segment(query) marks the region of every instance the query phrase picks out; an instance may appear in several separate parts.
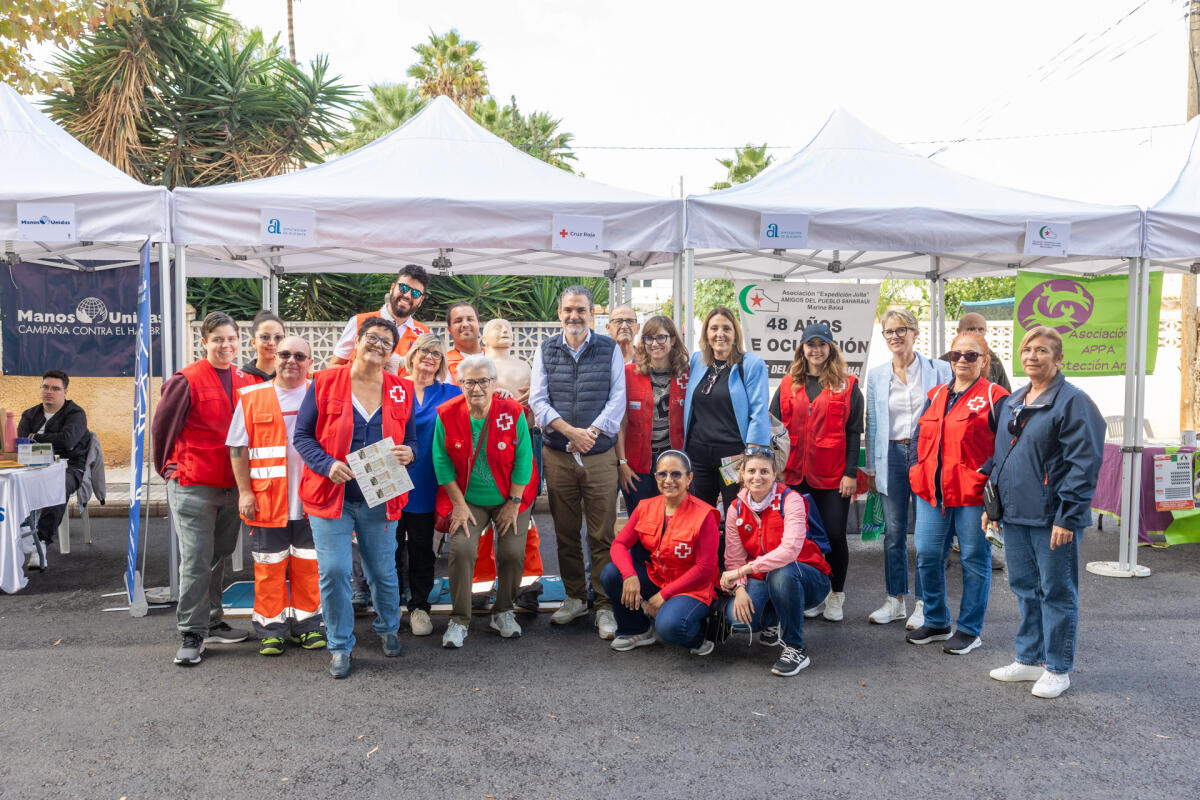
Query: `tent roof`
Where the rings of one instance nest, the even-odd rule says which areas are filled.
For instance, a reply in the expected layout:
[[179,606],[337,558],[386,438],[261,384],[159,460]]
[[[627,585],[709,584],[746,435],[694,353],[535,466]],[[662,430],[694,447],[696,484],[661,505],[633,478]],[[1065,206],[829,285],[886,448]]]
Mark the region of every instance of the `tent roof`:
[[[0,240],[11,241],[16,253],[25,260],[59,257],[68,263],[70,258],[93,260],[129,260],[130,254],[127,248],[100,247],[99,243],[139,246],[149,237],[156,243],[169,240],[169,193],[165,188],[142,185],[76,140],[6,84],[0,84],[0,223]],[[17,204],[23,202],[70,203],[75,206],[76,242],[18,242]]]
[[1145,254],[1150,259],[1178,258],[1191,260],[1200,259],[1200,116],[1189,121],[1186,130],[1187,151],[1182,157],[1182,166],[1178,167],[1173,184],[1167,193],[1147,208]]
[[[772,166],[749,182],[709,194],[687,197],[687,246],[721,252],[696,254],[697,275],[747,275],[803,277],[844,269],[848,278],[923,277],[933,269],[947,277],[1011,273],[1014,267],[1046,266],[1062,260],[1022,255],[1027,222],[1069,222],[1072,259],[1088,261],[1087,271],[1124,269],[1122,261],[1098,264],[1096,258],[1115,259],[1140,255],[1142,214],[1137,207],[1089,204],[997,186],[954,171],[890,141],[843,110],[834,111],[810,143],[786,161]],[[785,251],[781,256],[758,250],[760,213],[808,213],[810,249]],[[929,256],[941,256],[935,266]]]
[[[567,172],[532,157],[480,127],[447,98],[439,97],[396,131],[345,156],[289,174],[241,183],[175,190],[175,241],[214,257],[235,257],[274,263],[282,272],[371,272],[395,269],[408,261],[429,265],[443,248],[451,250],[452,271],[521,274],[600,274],[613,267],[623,276],[645,263],[682,249],[682,202],[607,186]],[[262,244],[261,210],[267,208],[314,210],[316,247],[273,249]],[[605,253],[577,254],[552,251],[552,214],[603,216]]]

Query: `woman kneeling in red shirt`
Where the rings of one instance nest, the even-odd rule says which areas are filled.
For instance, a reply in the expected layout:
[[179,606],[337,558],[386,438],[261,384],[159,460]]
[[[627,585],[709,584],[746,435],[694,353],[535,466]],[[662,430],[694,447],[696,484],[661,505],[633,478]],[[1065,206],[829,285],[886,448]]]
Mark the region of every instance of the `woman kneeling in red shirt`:
[[679,450],[666,450],[656,460],[654,476],[661,495],[641,500],[611,546],[611,563],[604,569],[601,580],[609,597],[621,599],[613,607],[618,632],[610,647],[623,652],[660,641],[688,646],[694,655],[707,655],[713,651],[713,642],[704,639],[704,622],[715,592],[719,530],[717,510],[687,492],[694,473],[689,457]]

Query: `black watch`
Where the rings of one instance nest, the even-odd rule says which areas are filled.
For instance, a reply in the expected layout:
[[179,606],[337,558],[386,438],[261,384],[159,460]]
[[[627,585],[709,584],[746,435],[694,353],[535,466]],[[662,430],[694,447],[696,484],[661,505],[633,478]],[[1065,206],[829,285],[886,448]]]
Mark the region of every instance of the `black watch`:
[[509,496],[507,499],[508,502],[513,503],[519,506],[522,501],[522,497],[518,496]]

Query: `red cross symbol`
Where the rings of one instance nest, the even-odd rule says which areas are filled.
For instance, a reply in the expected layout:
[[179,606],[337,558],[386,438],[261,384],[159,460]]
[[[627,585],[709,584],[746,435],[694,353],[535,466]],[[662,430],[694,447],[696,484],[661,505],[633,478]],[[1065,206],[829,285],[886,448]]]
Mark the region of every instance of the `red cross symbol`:
[[390,391],[390,396],[393,401],[397,403],[401,403],[405,402],[406,394],[402,386],[396,385]]
[[678,543],[674,549],[674,551],[676,556],[681,559],[686,559],[691,555],[692,551],[690,545],[685,542]]
[[498,428],[503,431],[509,431],[513,426],[513,420],[512,415],[506,412],[498,416],[496,423]]
[[561,238],[565,238],[569,234],[568,233],[565,228],[561,230],[560,230],[559,234]]
[[982,397],[977,396],[968,401],[967,408],[971,411],[980,411],[986,404],[986,400]]

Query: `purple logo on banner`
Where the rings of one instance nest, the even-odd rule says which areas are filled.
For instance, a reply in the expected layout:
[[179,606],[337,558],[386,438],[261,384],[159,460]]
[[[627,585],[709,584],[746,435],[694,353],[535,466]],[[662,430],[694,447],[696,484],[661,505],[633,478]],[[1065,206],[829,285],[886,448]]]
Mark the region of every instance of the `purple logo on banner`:
[[1037,326],[1045,326],[1053,328],[1063,335],[1081,327],[1091,316],[1096,301],[1084,286],[1073,280],[1061,278],[1045,281],[1037,285],[1021,299],[1017,311],[1019,324],[1027,330]]
[[141,277],[138,288],[136,350],[134,369],[135,386],[130,473],[129,527],[125,581],[131,605],[135,602],[135,591],[138,587],[136,577],[136,565],[140,528],[140,518],[144,456],[144,444],[147,421],[149,378],[150,330],[150,245],[147,241],[142,250]]

